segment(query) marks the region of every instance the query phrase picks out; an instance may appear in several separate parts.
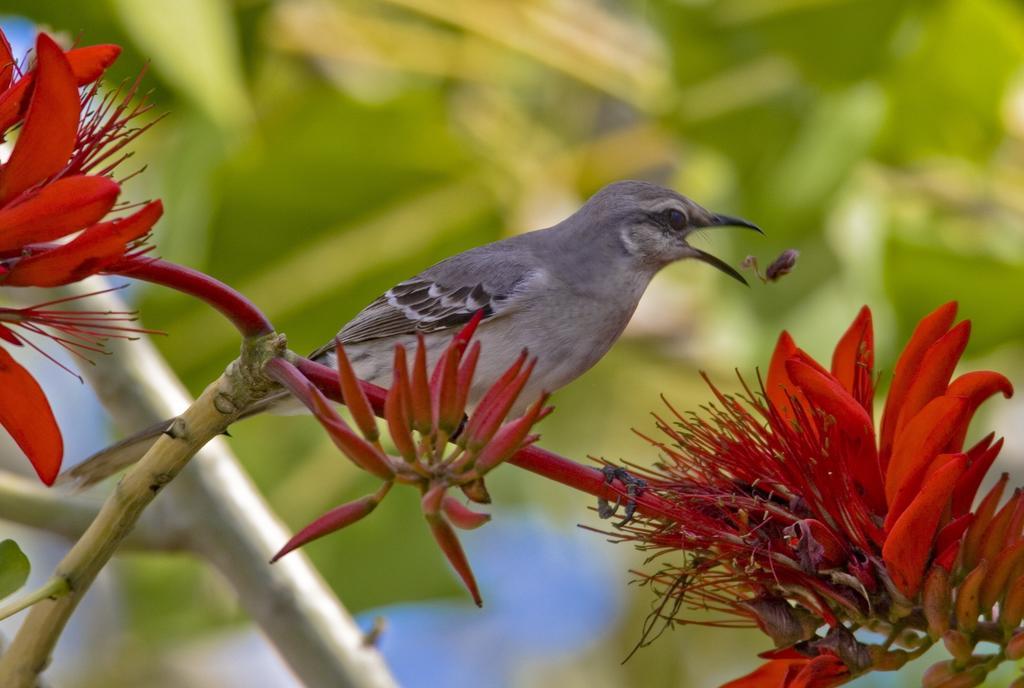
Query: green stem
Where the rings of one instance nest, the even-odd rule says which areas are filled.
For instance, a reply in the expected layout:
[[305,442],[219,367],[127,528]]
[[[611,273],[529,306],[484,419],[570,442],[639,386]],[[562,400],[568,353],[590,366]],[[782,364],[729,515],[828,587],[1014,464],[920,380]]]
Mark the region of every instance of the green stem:
[[43,586],[0,608],[0,620],[10,617],[45,599],[56,599],[65,595],[70,589],[68,582],[65,578],[58,576],[53,576]]

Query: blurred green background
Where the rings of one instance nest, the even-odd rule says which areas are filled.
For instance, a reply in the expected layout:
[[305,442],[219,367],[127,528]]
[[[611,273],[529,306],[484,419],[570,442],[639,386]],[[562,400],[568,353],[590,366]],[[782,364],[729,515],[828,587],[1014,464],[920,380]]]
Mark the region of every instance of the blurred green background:
[[[622,342],[596,368],[554,398],[558,411],[542,425],[542,445],[570,456],[648,461],[655,455],[629,429],[645,428],[662,392],[678,405],[694,407],[708,397],[697,370],[729,383],[733,371],[763,367],[780,328],[821,358],[864,302],[874,310],[883,374],[918,317],[948,299],[958,299],[975,326],[967,366],[996,368],[1021,381],[1024,326],[1024,7],[1008,0],[653,0],[615,3],[595,0],[215,0],[67,2],[60,0],[6,0],[1,8],[85,43],[117,42],[126,48],[110,79],[130,77],[147,61],[156,104],[168,116],[138,142],[135,163],[149,167],[127,187],[134,198],[161,197],[168,210],[155,239],[161,255],[218,276],[254,298],[299,351],[312,350],[379,292],[453,252],[559,220],[605,182],[642,177],[675,187],[713,209],[750,218],[766,229],[767,238],[723,232],[707,237],[707,248],[737,264],[750,253],[766,264],[783,248],[800,249],[796,271],[778,283],[743,289],[704,265],[677,264],[656,279]],[[636,557],[620,545],[618,569],[627,611],[598,630],[591,648],[527,674],[521,686],[706,686],[754,667],[768,640],[754,633],[686,627],[667,634],[622,666],[651,602],[645,589],[625,588]],[[356,612],[391,603],[465,598],[416,514],[415,500],[395,498],[357,527],[307,548],[346,604]],[[135,556],[119,560],[129,619],[128,648],[111,669],[125,685],[153,685],[151,672],[179,642],[244,622],[223,586],[201,564],[179,557]],[[308,418],[260,418],[237,426],[232,443],[282,518],[295,528],[374,483],[350,469]],[[169,333],[157,343],[194,392],[215,376],[238,350],[235,335],[214,313],[173,293],[147,289],[141,298],[145,324]],[[597,524],[588,499],[510,467],[490,482],[498,507],[543,512],[556,522]],[[1011,435],[1003,467],[1018,471],[1023,442],[1019,407],[1000,401],[974,425]],[[897,677],[872,677],[858,685],[916,685],[912,669]]]

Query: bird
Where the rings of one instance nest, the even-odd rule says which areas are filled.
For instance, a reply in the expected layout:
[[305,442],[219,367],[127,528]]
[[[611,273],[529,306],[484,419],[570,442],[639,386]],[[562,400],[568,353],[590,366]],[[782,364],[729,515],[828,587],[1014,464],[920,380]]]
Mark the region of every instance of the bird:
[[[539,396],[562,388],[594,366],[621,336],[653,277],[667,265],[689,259],[705,262],[743,284],[747,282],[734,267],[687,241],[698,231],[721,227],[740,227],[763,233],[757,225],[738,217],[712,212],[676,191],[647,181],[623,180],[603,186],[574,213],[554,226],[520,234],[470,249],[443,260],[387,290],[342,327],[331,341],[312,352],[308,358],[335,368],[337,342],[342,345],[358,378],[385,387],[389,386],[395,344],[414,345],[419,335],[425,340],[428,364],[432,365],[455,333],[482,310],[475,336],[481,344],[480,358],[468,399],[468,410],[525,349],[537,363],[510,416],[518,416]],[[91,457],[65,473],[61,480],[83,487],[140,458],[168,423],[161,423],[144,430]],[[288,413],[297,408],[296,400],[283,390],[243,414],[247,416],[268,410]]]

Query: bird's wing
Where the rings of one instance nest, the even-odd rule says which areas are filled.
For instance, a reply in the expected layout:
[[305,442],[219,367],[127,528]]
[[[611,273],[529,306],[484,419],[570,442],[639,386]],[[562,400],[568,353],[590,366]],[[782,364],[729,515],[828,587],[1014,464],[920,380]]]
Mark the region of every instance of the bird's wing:
[[[376,339],[457,328],[466,323],[481,309],[484,313],[484,321],[503,316],[520,308],[534,285],[544,279],[544,271],[511,261],[506,261],[486,276],[471,270],[432,269],[397,285],[372,302],[340,330],[338,340],[344,345]],[[314,358],[335,347],[332,341],[310,355]]]

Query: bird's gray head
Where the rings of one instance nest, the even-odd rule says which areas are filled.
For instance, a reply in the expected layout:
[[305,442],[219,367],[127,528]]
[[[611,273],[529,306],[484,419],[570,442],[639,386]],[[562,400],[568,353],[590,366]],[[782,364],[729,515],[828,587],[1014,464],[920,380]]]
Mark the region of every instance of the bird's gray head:
[[[573,218],[581,231],[586,231],[591,241],[609,242],[613,247],[641,265],[657,270],[670,263],[687,258],[695,258],[711,265],[740,281],[746,283],[742,276],[733,268],[718,258],[689,244],[687,240],[694,232],[707,228],[733,226],[747,228],[760,232],[757,226],[743,219],[711,212],[677,192],[644,181],[619,181],[606,186],[592,196]],[[601,236],[593,235],[595,229],[601,232]]]

